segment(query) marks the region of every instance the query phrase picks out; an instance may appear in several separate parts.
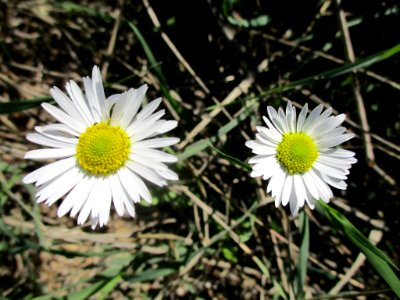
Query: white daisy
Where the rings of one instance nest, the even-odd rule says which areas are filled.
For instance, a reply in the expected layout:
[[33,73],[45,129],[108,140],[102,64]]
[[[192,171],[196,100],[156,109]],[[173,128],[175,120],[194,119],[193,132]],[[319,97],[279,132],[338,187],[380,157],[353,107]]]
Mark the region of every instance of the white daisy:
[[323,111],[323,106],[319,104],[307,117],[308,105],[304,105],[297,119],[295,107],[288,101],[285,113],[281,107],[278,112],[269,105],[267,109],[269,118],[263,117],[267,127],[257,126],[256,140],[246,142],[246,146],[250,148],[256,156],[250,159],[249,163],[253,164],[251,177],[263,176],[264,181],[269,179],[267,190],[275,199],[275,206],[290,204],[291,214],[296,215],[305,202],[312,208],[317,200],[321,199],[327,203],[333,195],[330,186],[344,190],[347,186],[344,180],[346,179],[352,164],[358,161],[354,158],[355,152],[337,148],[335,147],[354,137],[353,133],[346,133],[346,128],[338,126],[345,120],[345,115],[332,116],[332,107]]
[[154,138],[155,136],[169,131],[177,126],[177,121],[162,120],[165,110],[155,111],[161,103],[161,98],[152,101],[138,113],[147,89],[146,85],[120,94],[112,95],[106,100],[99,68],[94,66],[91,79],[87,77],[83,78],[85,95],[74,81],[68,82],[66,86],[69,97],[56,87],[49,90],[59,107],[43,102],[42,107],[61,123],[35,127],[37,133],[27,134],[27,140],[50,148],[27,151],[25,159],[42,160],[54,159],[58,160],[31,172],[23,179],[24,183],[34,183],[38,186],[37,201],[51,205],[66,195],[58,210],[58,217],[65,216],[69,211],[72,218],[78,215],[77,224],[82,225],[90,216],[92,228],[96,228],[97,223],[101,227],[107,224],[112,203],[118,215],[123,216],[126,210],[130,216],[135,217],[134,204],[142,199],[151,203],[151,196],[143,178],[159,186],[167,185],[167,180],[178,180],[177,174],[170,170],[165,163],[177,162],[177,157],[156,149],[173,145],[179,142],[178,138],[172,137]]

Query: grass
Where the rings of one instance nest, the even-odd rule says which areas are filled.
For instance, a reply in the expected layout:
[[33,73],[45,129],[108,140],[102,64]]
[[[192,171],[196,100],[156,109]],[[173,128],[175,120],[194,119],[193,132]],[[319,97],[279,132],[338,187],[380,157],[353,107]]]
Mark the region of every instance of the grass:
[[[400,295],[399,270],[400,251],[397,213],[400,207],[398,181],[399,157],[399,65],[398,2],[382,1],[360,3],[332,1],[295,2],[289,1],[270,2],[237,0],[207,1],[77,1],[34,0],[0,2],[0,158],[0,299],[265,299],[392,299]],[[181,137],[181,142],[170,150],[180,159],[174,167],[181,180],[162,189],[151,186],[153,205],[136,205],[137,219],[120,218],[113,212],[107,228],[93,232],[89,226],[76,227],[74,219],[56,217],[57,204],[50,207],[34,203],[34,187],[21,184],[21,178],[41,164],[23,160],[24,152],[35,147],[24,138],[34,127],[53,120],[39,107],[42,101],[51,101],[48,89],[54,85],[62,88],[69,79],[81,82],[95,64],[102,69],[107,95],[148,83],[148,101],[161,96],[169,119],[178,119],[179,125],[171,135]],[[248,160],[252,153],[243,144],[254,137],[255,127],[260,125],[267,106],[282,107],[289,99],[299,108],[308,103],[311,108],[321,103],[347,115],[345,124],[357,137],[343,146],[356,152],[358,162],[351,170],[346,191],[334,191],[336,196],[328,206],[321,206],[316,210],[304,209],[298,217],[291,217],[287,208],[275,208],[264,181],[250,178]]]

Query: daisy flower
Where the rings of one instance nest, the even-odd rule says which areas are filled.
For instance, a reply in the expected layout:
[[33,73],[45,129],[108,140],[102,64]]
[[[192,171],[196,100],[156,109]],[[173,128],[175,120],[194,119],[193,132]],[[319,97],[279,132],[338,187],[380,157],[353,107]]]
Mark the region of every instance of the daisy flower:
[[345,181],[352,165],[357,161],[354,157],[356,153],[335,147],[354,137],[353,133],[346,133],[346,128],[338,126],[345,120],[345,115],[332,116],[332,107],[323,111],[323,106],[319,104],[307,117],[308,107],[307,103],[302,109],[297,118],[295,108],[289,100],[285,111],[281,108],[277,111],[269,105],[267,109],[269,118],[263,117],[267,127],[257,126],[256,140],[246,141],[246,145],[257,155],[250,159],[249,163],[253,164],[251,177],[263,176],[264,181],[269,179],[267,190],[275,199],[276,208],[281,204],[285,207],[289,202],[292,215],[296,215],[305,202],[313,209],[317,200],[321,199],[327,203],[333,196],[330,186],[344,190],[348,187]]
[[55,86],[49,91],[59,107],[43,102],[42,107],[60,123],[35,127],[36,133],[27,134],[27,140],[49,148],[30,150],[25,155],[26,159],[55,161],[36,170],[24,177],[23,183],[34,183],[38,186],[37,201],[51,205],[66,195],[58,210],[59,218],[69,213],[71,217],[78,216],[77,222],[80,226],[90,217],[92,228],[107,225],[112,204],[118,215],[122,216],[127,212],[130,216],[135,217],[134,204],[143,199],[150,203],[152,198],[143,178],[158,186],[165,186],[168,180],[178,180],[177,174],[170,170],[165,163],[177,162],[177,157],[157,149],[177,144],[180,139],[173,137],[154,137],[172,130],[177,126],[177,121],[162,120],[165,110],[155,111],[161,103],[161,98],[154,100],[138,112],[148,87],[144,85],[137,89],[130,89],[125,93],[112,95],[106,100],[99,68],[95,66],[92,72],[92,78],[83,77],[84,93],[73,80],[66,84],[68,96]]

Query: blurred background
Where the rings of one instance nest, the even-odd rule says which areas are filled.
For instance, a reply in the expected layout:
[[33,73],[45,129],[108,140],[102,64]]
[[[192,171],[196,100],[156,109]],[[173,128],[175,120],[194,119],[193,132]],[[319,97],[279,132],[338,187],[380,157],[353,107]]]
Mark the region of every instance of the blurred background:
[[[358,163],[352,167],[346,191],[333,190],[336,197],[329,203],[384,252],[395,264],[399,265],[399,194],[400,80],[399,76],[400,24],[398,1],[341,1],[183,0],[55,1],[47,0],[0,1],[0,299],[381,299],[393,299],[397,296],[360,252],[323,214],[305,208],[300,217],[291,217],[288,208],[275,208],[272,198],[265,191],[267,183],[250,177],[247,162],[252,155],[244,143],[255,136],[255,126],[261,125],[269,104],[277,108],[290,100],[300,109],[307,102],[311,109],[321,103],[347,115],[344,125],[357,136],[342,147],[356,152]],[[63,90],[68,79],[72,79],[82,86],[81,77],[90,75],[94,64],[101,68],[107,95],[149,84],[148,101],[162,96],[168,119],[177,119],[180,126],[168,135],[180,137],[181,142],[171,150],[179,157],[179,162],[171,167],[180,175],[180,181],[162,189],[151,185],[153,205],[136,205],[137,218],[120,218],[113,212],[108,227],[93,232],[89,226],[76,227],[76,220],[56,217],[58,203],[50,207],[35,203],[33,186],[22,185],[22,176],[44,164],[23,160],[24,152],[37,147],[24,138],[35,126],[54,121],[39,105],[44,101],[51,101],[48,89],[55,85]]]

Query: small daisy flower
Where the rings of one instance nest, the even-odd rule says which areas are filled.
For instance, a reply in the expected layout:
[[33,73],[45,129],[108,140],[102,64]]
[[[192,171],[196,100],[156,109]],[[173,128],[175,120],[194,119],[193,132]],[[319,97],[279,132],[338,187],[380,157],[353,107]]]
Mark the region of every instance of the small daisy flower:
[[118,215],[122,216],[127,212],[130,216],[135,217],[134,204],[143,199],[150,203],[152,198],[143,178],[158,186],[165,186],[168,180],[178,180],[177,174],[170,170],[166,164],[176,162],[177,157],[157,149],[177,144],[180,139],[173,137],[154,137],[172,130],[177,126],[177,121],[162,120],[165,110],[155,111],[161,103],[161,98],[152,101],[138,113],[148,87],[144,85],[137,89],[130,89],[125,93],[112,95],[106,100],[99,68],[94,66],[91,78],[87,77],[83,78],[84,94],[74,81],[68,82],[66,86],[69,97],[56,87],[49,90],[59,107],[43,102],[42,107],[60,123],[35,127],[36,133],[28,134],[26,139],[47,148],[28,151],[25,155],[25,159],[46,160],[51,159],[55,161],[32,172],[23,179],[24,183],[34,183],[39,187],[36,196],[38,202],[44,202],[50,206],[66,194],[58,210],[59,218],[69,213],[72,218],[78,215],[77,222],[80,226],[90,217],[93,230],[97,225],[101,227],[108,223],[112,203]]
[[332,116],[332,107],[323,111],[323,106],[319,104],[307,117],[308,107],[307,103],[302,109],[297,119],[295,107],[288,101],[285,113],[281,107],[278,112],[270,105],[267,109],[269,118],[263,117],[267,127],[257,126],[256,140],[246,141],[246,145],[257,155],[250,159],[249,163],[253,164],[251,177],[263,176],[264,181],[269,179],[267,190],[275,199],[275,206],[290,204],[291,213],[296,216],[300,208],[306,203],[313,209],[317,200],[321,199],[327,203],[333,196],[330,186],[344,190],[348,186],[345,182],[352,164],[358,161],[354,158],[355,152],[337,148],[335,147],[354,137],[353,133],[346,133],[346,128],[338,127],[345,119],[345,115]]

